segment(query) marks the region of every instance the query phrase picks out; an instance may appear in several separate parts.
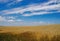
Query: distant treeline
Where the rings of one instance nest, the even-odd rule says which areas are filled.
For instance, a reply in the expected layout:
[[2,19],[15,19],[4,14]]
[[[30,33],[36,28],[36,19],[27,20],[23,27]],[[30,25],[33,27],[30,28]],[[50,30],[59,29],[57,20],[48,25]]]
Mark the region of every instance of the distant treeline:
[[39,37],[39,38],[38,40],[36,36],[37,34],[35,36],[35,32],[25,32],[23,33],[18,34],[6,33],[0,33],[0,41],[60,41],[60,35],[55,35],[52,37],[50,39],[48,35],[47,35]]

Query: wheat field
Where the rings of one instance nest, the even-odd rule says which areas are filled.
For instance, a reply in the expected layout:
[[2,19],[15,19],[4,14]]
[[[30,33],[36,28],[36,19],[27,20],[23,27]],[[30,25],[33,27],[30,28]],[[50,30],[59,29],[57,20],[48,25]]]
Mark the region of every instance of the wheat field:
[[0,41],[60,41],[60,24],[56,25],[51,25],[37,26],[0,26]]

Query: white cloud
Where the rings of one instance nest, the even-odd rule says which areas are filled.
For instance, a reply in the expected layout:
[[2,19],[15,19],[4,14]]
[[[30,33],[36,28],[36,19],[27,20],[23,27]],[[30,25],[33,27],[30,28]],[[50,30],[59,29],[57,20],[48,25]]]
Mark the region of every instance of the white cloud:
[[34,14],[24,14],[21,16],[32,16]]
[[[2,13],[7,14],[14,14],[15,12],[15,14],[19,13],[23,15],[23,16],[27,16],[38,15],[51,13],[56,13],[50,10],[56,10],[56,12],[60,12],[60,3],[57,2],[60,2],[60,1],[54,0],[56,1],[50,0],[49,2],[38,5],[40,4],[38,4],[34,5],[36,4],[30,5],[29,5],[26,7],[25,8],[21,7],[8,10],[1,11]],[[27,11],[31,11],[33,13],[29,14],[22,14]],[[50,5],[48,5],[52,3],[57,3],[59,4]],[[39,9],[39,12],[36,12],[34,11],[38,11]]]
[[7,17],[4,17],[0,16],[0,22],[6,22],[10,23],[17,22],[23,22],[23,20],[21,19],[16,19],[13,17],[8,17],[8,19],[5,18]]
[[9,19],[15,19],[15,17],[11,16],[6,17]]
[[13,20],[7,20],[7,22],[16,22]]
[[16,4],[24,0],[15,0],[13,1],[12,2],[7,4],[8,7]]
[[[38,13],[37,12],[32,12],[31,14],[22,14],[22,16],[33,16],[33,15],[42,15],[42,14],[49,14],[49,13],[53,13],[53,12],[45,12],[44,10],[43,12],[38,12]],[[54,13],[55,13],[55,12]]]
[[18,2],[22,1],[24,0],[15,0]]
[[6,21],[6,19],[4,17],[0,16],[0,23],[2,21]]
[[12,22],[14,20],[9,20],[4,17],[0,16],[0,22]]
[[9,2],[9,0],[0,0],[0,3],[5,3]]
[[12,23],[22,23],[23,21],[24,20],[18,19],[14,19],[16,20],[11,19],[9,20],[8,20],[5,22]]

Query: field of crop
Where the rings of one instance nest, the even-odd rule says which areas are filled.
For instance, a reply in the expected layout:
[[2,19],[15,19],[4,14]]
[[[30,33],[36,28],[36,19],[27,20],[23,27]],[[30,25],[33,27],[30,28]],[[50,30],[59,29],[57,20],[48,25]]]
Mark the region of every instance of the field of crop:
[[0,41],[60,41],[60,24],[56,25],[52,25],[38,26],[0,26]]

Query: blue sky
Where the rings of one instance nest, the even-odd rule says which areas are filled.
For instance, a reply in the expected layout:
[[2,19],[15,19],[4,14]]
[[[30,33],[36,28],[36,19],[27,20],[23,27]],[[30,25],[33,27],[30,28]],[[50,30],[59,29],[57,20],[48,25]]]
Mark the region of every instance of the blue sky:
[[60,0],[0,0],[0,26],[31,26],[42,25],[55,24],[60,24]]

